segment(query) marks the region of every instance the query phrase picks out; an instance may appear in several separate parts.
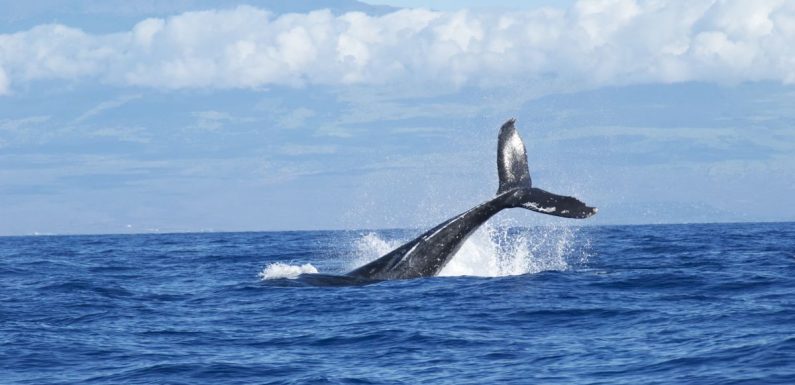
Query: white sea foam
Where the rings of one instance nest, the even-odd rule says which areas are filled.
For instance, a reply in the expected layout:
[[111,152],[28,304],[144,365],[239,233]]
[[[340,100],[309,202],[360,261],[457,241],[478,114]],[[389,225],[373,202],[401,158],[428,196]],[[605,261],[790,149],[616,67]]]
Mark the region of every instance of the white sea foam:
[[486,224],[469,238],[456,255],[440,273],[439,276],[459,276],[464,275],[494,277],[537,273],[543,271],[562,271],[571,267],[569,261],[574,248],[574,230],[568,227],[543,227],[511,230],[507,227],[497,227]]
[[399,240],[385,240],[377,234],[373,232],[369,232],[356,239],[353,244],[353,258],[351,261],[350,269],[363,265],[380,257],[400,246],[403,242]]
[[279,262],[268,264],[259,274],[259,277],[263,280],[286,278],[291,279],[297,278],[300,274],[314,274],[319,272],[313,265],[308,263],[301,265],[292,265]]
[[[494,226],[487,223],[471,236],[444,269],[440,272],[439,276],[475,276],[492,277],[538,273],[542,271],[560,271],[570,269],[574,263],[582,263],[588,256],[584,254],[578,255],[575,249],[575,230],[568,227],[541,227],[522,229],[511,229],[506,226]],[[372,232],[362,236],[354,241],[354,252],[356,256],[352,267],[360,266],[381,256],[401,245],[406,240],[386,240]]]

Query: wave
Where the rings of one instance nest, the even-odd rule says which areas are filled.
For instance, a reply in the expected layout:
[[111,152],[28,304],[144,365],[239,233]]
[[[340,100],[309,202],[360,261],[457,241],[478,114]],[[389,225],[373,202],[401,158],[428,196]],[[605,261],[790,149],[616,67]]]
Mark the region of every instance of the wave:
[[262,280],[279,279],[294,279],[303,274],[317,274],[318,270],[312,264],[308,263],[301,265],[293,265],[280,262],[275,262],[264,267],[262,271],[258,275]]

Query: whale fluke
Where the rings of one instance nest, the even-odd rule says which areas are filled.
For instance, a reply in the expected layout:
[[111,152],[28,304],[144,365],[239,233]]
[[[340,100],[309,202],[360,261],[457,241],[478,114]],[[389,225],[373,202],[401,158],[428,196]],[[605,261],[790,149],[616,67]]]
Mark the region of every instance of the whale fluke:
[[532,187],[525,146],[514,125],[515,120],[511,119],[502,125],[499,135],[497,159],[499,186],[496,197],[440,224],[411,241],[375,260],[348,273],[350,277],[369,279],[399,279],[432,276],[438,274],[456,253],[471,234],[492,216],[506,208],[523,208],[545,214],[569,218],[588,218],[598,211],[573,197],[556,195],[541,189]]
[[589,217],[597,213],[597,208],[589,207],[574,197],[557,195],[538,188],[533,188],[529,171],[525,146],[515,127],[515,119],[511,119],[502,125],[499,135],[497,161],[499,181],[498,195],[510,192],[511,196],[505,198],[510,207],[519,207],[545,214],[562,217],[580,219]]

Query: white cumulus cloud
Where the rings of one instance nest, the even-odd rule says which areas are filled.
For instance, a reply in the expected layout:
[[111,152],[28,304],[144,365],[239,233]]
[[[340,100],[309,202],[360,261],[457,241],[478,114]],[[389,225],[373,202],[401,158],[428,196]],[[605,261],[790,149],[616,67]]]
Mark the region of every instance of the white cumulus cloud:
[[8,79],[6,74],[3,68],[0,65],[0,95],[5,95],[8,91]]
[[713,0],[677,1],[596,0],[579,2],[567,9],[549,8],[507,12],[471,11],[439,12],[422,9],[404,9],[377,17],[355,12],[336,16],[325,10],[274,17],[267,10],[246,6],[231,9],[188,12],[163,19],[153,18],[141,21],[126,33],[88,34],[77,28],[55,24],[40,25],[26,31],[0,35],[0,94],[9,93],[14,85],[44,80],[98,81],[110,84],[172,89],[193,88],[259,88],[274,85],[399,85],[439,87],[527,85],[536,82],[570,88],[685,81],[736,82],[766,80],[795,84],[795,2],[780,0]]

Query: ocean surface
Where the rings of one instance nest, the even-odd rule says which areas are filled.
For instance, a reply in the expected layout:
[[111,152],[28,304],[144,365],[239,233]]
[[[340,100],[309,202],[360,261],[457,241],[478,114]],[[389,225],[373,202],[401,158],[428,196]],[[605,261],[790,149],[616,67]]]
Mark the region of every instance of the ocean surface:
[[417,234],[419,230],[0,237],[0,384],[795,384],[795,223],[506,228],[486,227],[474,235],[439,277],[345,286],[324,285],[308,273],[339,274],[375,258]]

